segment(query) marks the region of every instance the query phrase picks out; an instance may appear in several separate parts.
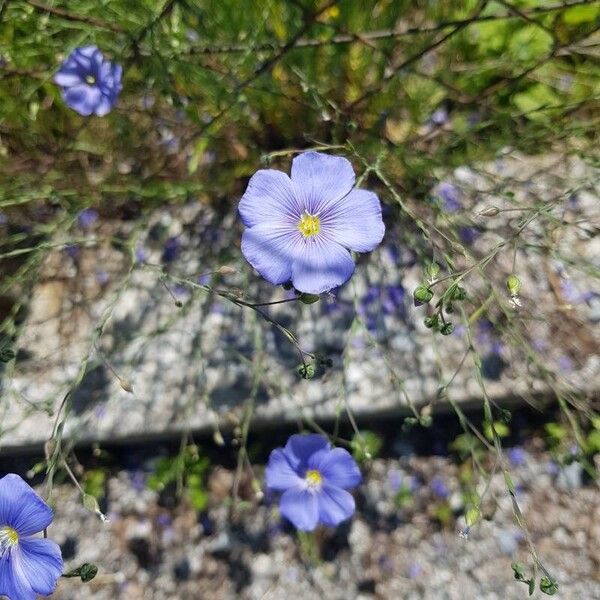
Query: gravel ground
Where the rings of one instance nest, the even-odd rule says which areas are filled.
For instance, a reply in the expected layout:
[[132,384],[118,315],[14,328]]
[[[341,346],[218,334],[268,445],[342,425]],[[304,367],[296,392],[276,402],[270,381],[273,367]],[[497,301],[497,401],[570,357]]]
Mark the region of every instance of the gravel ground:
[[[81,507],[75,489],[64,484],[55,489],[57,520],[48,533],[62,545],[69,567],[88,561],[99,565],[99,575],[90,585],[71,580],[62,580],[54,598],[65,600],[91,599],[168,600],[275,600],[301,596],[304,600],[339,599],[515,600],[527,597],[526,586],[513,580],[510,564],[514,559],[529,564],[525,540],[512,515],[511,505],[500,474],[495,475],[482,505],[483,519],[464,536],[462,483],[468,479],[468,469],[441,456],[417,457],[404,447],[401,458],[376,459],[365,471],[365,481],[356,494],[358,507],[354,520],[336,530],[318,531],[311,546],[318,549],[319,560],[309,559],[293,530],[279,519],[274,499],[257,496],[248,479],[242,478],[239,489],[242,503],[233,509],[230,500],[234,474],[223,467],[214,467],[209,477],[210,504],[202,515],[167,494],[157,494],[144,487],[144,470],[118,471],[108,480],[106,510],[111,522],[104,523]],[[562,469],[536,443],[527,448],[507,452],[517,496],[542,562],[560,584],[559,599],[589,600],[600,599],[600,497],[596,484],[585,481],[578,463]],[[536,591],[535,598],[547,597]]]
[[[479,402],[482,395],[470,362],[460,360],[469,345],[458,314],[451,317],[457,326],[453,335],[441,339],[422,324],[427,308],[413,306],[412,291],[423,279],[422,263],[416,256],[421,235],[410,245],[402,222],[389,222],[384,243],[367,257],[362,257],[351,281],[338,294],[311,305],[282,304],[267,308],[270,315],[296,334],[303,349],[327,356],[333,366],[315,381],[303,381],[297,376],[298,354],[286,338],[251,311],[177,283],[177,276],[196,282],[199,275],[229,264],[240,270],[213,283],[220,289],[239,290],[247,300],[278,301],[286,298],[285,290],[268,285],[243,265],[239,250],[240,224],[235,211],[220,215],[196,200],[184,206],[155,211],[139,242],[146,256],[128,277],[125,257],[110,244],[50,253],[36,287],[20,340],[21,355],[0,382],[4,447],[45,442],[54,422],[47,408],[58,404],[77,379],[83,359],[88,371],[76,390],[64,433],[70,438],[91,442],[193,428],[198,431],[239,423],[260,371],[260,384],[255,401],[255,416],[268,423],[313,418],[321,421],[334,416],[344,404],[358,417],[438,403],[440,384],[452,380],[446,392],[455,401]],[[596,235],[600,190],[586,183],[599,180],[596,171],[575,158],[570,164],[552,155],[533,158],[507,156],[479,170],[458,168],[450,179],[460,188],[463,210],[435,217],[430,204],[420,203],[421,218],[432,219],[450,235],[465,225],[474,237],[467,258],[456,257],[456,269],[482,259],[514,232],[513,211],[486,218],[477,215],[486,207],[515,208],[498,190],[513,189],[518,206],[532,206],[586,184],[570,201],[561,201],[554,217],[567,224],[551,235],[548,222],[536,219],[522,234],[518,252],[499,252],[484,278],[474,274],[464,281],[472,312],[487,303],[491,284],[497,297],[489,315],[474,327],[475,348],[481,357],[488,395],[495,398],[539,396],[550,391],[548,373],[553,373],[552,390],[594,392],[600,388],[600,291],[597,280],[586,275],[600,268],[600,236]],[[101,220],[89,236],[131,236],[132,221]],[[516,258],[522,284],[518,313],[510,304],[505,284]],[[133,386],[133,395],[123,390],[110,367]],[[93,343],[95,328],[110,315],[100,341]],[[258,362],[263,352],[268,359],[268,369]],[[173,279],[161,280],[162,266]],[[517,315],[512,324],[509,328],[506,315]],[[430,256],[430,243],[420,250]]]

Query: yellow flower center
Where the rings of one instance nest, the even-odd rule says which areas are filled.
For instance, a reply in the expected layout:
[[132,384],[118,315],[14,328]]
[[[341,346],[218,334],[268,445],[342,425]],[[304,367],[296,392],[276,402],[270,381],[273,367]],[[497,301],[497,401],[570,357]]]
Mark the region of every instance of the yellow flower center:
[[4,553],[12,547],[16,546],[19,541],[19,536],[16,530],[8,526],[0,527],[0,556],[4,555]]
[[85,77],[86,83],[90,85],[94,85],[96,82],[96,78],[92,75],[90,74]]
[[322,482],[323,478],[319,471],[315,470],[308,470],[305,475],[305,479],[309,487],[319,487]]
[[318,234],[320,230],[320,221],[318,216],[307,214],[309,213],[304,213],[298,223],[298,228],[304,237],[310,237]]

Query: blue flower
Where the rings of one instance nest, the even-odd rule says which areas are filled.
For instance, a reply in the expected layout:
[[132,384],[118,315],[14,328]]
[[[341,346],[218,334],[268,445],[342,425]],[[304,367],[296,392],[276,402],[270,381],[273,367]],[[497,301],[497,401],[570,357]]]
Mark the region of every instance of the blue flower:
[[62,96],[67,105],[81,115],[86,116],[93,114],[103,116],[109,113],[116,103],[121,89],[122,67],[105,59],[99,49],[95,46],[85,46],[74,50],[64,62],[54,77],[54,82],[62,88]]
[[507,453],[509,460],[512,465],[516,467],[524,465],[526,462],[526,454],[524,450],[519,447],[513,447],[508,450]]
[[443,207],[446,212],[453,213],[460,211],[462,208],[461,197],[461,193],[458,187],[452,183],[448,182],[441,182],[437,187],[435,191],[436,196],[443,201]]
[[380,203],[376,194],[367,190],[353,189],[355,176],[350,162],[344,158],[310,151],[295,157],[292,164],[291,177],[277,170],[259,170],[251,179],[239,205],[239,212],[246,228],[242,238],[241,249],[246,259],[269,282],[276,285],[291,281],[296,289],[302,292],[318,294],[342,285],[352,276],[355,266],[349,251],[367,252],[372,250],[382,241],[385,229],[382,219]]
[[8,474],[0,480],[0,595],[6,596],[11,600],[35,600],[39,595],[48,596],[53,593],[63,568],[63,562],[60,550],[56,543],[48,539],[34,537],[35,534],[44,530],[49,526],[53,518],[52,510],[21,477],[15,474]]
[[431,480],[431,488],[434,495],[438,498],[442,499],[446,499],[450,496],[450,492],[444,480],[440,477],[436,476]]
[[149,256],[148,251],[143,247],[145,246],[138,245],[135,250],[135,258],[137,262],[145,262],[147,261]]
[[92,208],[86,208],[80,212],[77,218],[78,225],[83,229],[88,229],[92,227],[96,222],[99,216],[97,211]]
[[162,261],[167,263],[172,262],[177,258],[181,249],[181,243],[178,237],[170,237],[164,242],[162,257]]
[[335,526],[351,517],[355,511],[355,500],[347,490],[356,487],[362,480],[360,470],[352,457],[346,450],[339,448],[332,448],[326,438],[318,434],[301,435],[297,434],[291,436],[283,449],[276,449],[271,452],[266,471],[266,485],[269,490],[283,492],[280,501],[280,513],[298,529],[304,531],[314,530],[319,523],[329,526]]

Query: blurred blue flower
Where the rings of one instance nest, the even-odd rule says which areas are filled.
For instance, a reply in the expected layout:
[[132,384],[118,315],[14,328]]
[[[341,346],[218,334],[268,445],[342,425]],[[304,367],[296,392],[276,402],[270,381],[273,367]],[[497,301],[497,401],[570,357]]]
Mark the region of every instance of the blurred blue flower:
[[77,222],[80,228],[85,229],[89,229],[95,224],[99,217],[98,213],[95,209],[91,208],[86,208],[80,212],[77,218]]
[[468,226],[458,226],[458,234],[461,240],[464,244],[471,245],[474,243],[479,236],[479,232],[476,228]]
[[96,279],[97,283],[101,286],[103,286],[107,284],[110,278],[107,272],[103,270],[100,270],[96,271]]
[[74,50],[64,62],[54,77],[54,82],[62,88],[62,96],[67,105],[81,115],[86,116],[93,114],[103,116],[109,113],[115,105],[121,90],[122,67],[105,59],[99,49],[95,46],[85,46]]
[[147,261],[148,257],[149,257],[148,252],[143,246],[139,245],[138,245],[135,250],[135,257],[138,262],[143,262]]
[[8,218],[6,214],[0,211],[0,225],[3,225],[7,223],[8,222]]
[[366,252],[373,250],[383,239],[384,227],[379,199],[373,192],[354,188],[355,176],[350,162],[344,158],[313,152],[306,152],[294,158],[290,177],[277,170],[259,170],[251,179],[239,205],[239,211],[246,229],[243,234],[241,248],[246,259],[269,282],[276,285],[291,281],[296,289],[302,292],[319,294],[344,284],[352,276],[355,266],[349,251]]
[[573,371],[575,366],[574,362],[569,356],[564,355],[559,358],[558,363],[559,369],[564,373],[569,373]]
[[419,578],[422,574],[423,572],[423,568],[417,563],[413,562],[409,567],[408,573],[408,577],[413,580]]
[[165,242],[163,247],[162,260],[164,262],[170,262],[174,261],[177,257],[179,253],[181,248],[181,244],[180,240],[176,237],[169,237]]
[[526,461],[526,453],[522,448],[518,447],[514,447],[509,449],[507,453],[509,460],[512,465],[516,467],[524,465]]
[[21,477],[15,474],[8,474],[0,480],[0,595],[8,596],[12,600],[35,600],[39,595],[48,596],[53,593],[63,568],[63,561],[59,546],[54,542],[45,538],[35,538],[35,534],[45,530],[53,520],[52,510]]
[[434,496],[440,499],[446,499],[449,497],[450,493],[448,486],[442,478],[438,476],[434,476],[431,481],[430,485],[432,492]]
[[570,279],[562,278],[560,284],[561,293],[565,301],[570,304],[578,304],[587,302],[596,295],[591,291],[581,292]]
[[314,530],[319,523],[330,526],[335,526],[351,517],[355,511],[354,497],[346,490],[356,487],[363,480],[358,466],[350,454],[344,449],[332,447],[324,436],[315,434],[303,435],[297,434],[291,436],[283,449],[276,449],[271,452],[266,471],[266,485],[269,490],[283,492],[280,501],[280,513],[298,529],[304,531]]
[[444,124],[448,121],[448,111],[444,106],[435,110],[431,115],[429,119],[430,122],[435,125],[440,126]]
[[64,247],[64,251],[71,259],[76,260],[80,257],[81,251],[81,249],[79,245],[75,244],[68,244]]
[[441,182],[435,189],[435,194],[442,202],[443,209],[447,212],[452,213],[459,212],[462,208],[461,197],[461,193],[458,187],[452,183],[448,182]]

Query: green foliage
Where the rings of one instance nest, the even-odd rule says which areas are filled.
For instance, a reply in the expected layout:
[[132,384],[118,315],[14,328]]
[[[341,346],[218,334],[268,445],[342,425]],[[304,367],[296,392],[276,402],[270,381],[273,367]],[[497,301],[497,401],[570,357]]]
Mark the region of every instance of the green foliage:
[[[472,18],[478,4],[472,1],[437,3],[341,1],[324,11],[321,1],[248,3],[240,11],[238,0],[206,4],[196,0],[174,2],[59,0],[47,11],[42,4],[17,0],[7,3],[0,26],[0,54],[5,64],[0,89],[0,121],[4,126],[0,154],[0,173],[6,179],[0,202],[13,203],[26,196],[40,200],[57,200],[75,207],[109,198],[113,209],[135,194],[147,203],[184,200],[192,193],[225,196],[238,193],[236,181],[252,172],[261,155],[270,149],[317,140],[335,144],[349,141],[367,156],[379,151],[382,142],[395,148],[390,167],[419,186],[430,183],[433,168],[490,158],[509,141],[523,147],[573,134],[578,121],[560,109],[564,106],[594,100],[600,90],[600,65],[577,48],[598,23],[598,4],[553,8],[544,3],[519,1],[513,14],[500,2],[488,2],[483,13],[465,26],[444,26],[369,39],[370,31],[393,31],[398,22],[434,24]],[[118,108],[104,119],[83,119],[65,106],[51,78],[66,54],[74,47],[93,43],[125,66],[124,88]],[[432,144],[404,143],[420,139],[422,126],[437,107],[451,105],[450,126],[443,129]],[[168,126],[186,159],[182,162],[167,152],[157,120]],[[16,168],[22,155],[30,157],[27,170]],[[391,55],[402,57],[397,67],[389,66]],[[444,44],[435,44],[441,34],[449,35]],[[140,186],[139,172],[149,173]],[[95,177],[85,177],[91,165]],[[44,155],[51,149],[52,162]],[[133,161],[135,168],[122,170]]]
[[105,469],[88,469],[85,474],[83,482],[83,488],[85,493],[95,498],[102,498],[105,494],[105,484],[107,475]]
[[164,457],[158,460],[153,473],[148,479],[147,485],[151,490],[160,491],[171,485],[177,485],[179,490],[184,494],[196,510],[203,510],[208,502],[208,494],[205,484],[206,474],[211,462],[208,458],[200,455],[198,446],[188,445],[176,457]]
[[352,453],[357,462],[364,463],[377,457],[382,448],[383,442],[382,438],[374,432],[367,430],[355,434],[351,442]]

